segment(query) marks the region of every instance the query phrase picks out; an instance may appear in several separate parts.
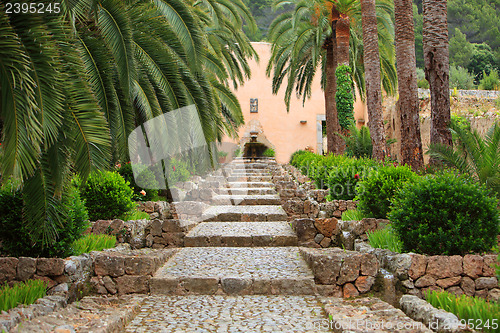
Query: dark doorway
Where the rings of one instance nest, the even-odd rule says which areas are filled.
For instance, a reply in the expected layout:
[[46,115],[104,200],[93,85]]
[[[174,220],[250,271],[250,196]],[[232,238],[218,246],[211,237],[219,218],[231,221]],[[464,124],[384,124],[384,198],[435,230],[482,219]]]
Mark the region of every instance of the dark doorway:
[[245,144],[244,149],[244,154],[243,156],[247,158],[262,158],[263,156],[264,150],[265,152],[268,148],[267,146],[261,143],[255,142],[250,142]]

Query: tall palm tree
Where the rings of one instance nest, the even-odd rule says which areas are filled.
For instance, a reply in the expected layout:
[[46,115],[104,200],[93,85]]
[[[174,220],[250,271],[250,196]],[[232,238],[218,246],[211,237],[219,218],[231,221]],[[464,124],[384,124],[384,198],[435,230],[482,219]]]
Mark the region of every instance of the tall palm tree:
[[[273,76],[273,93],[277,93],[286,78],[285,104],[289,107],[291,97],[294,92],[305,100],[310,97],[312,81],[319,66],[322,77],[322,87],[325,93],[328,150],[338,155],[344,151],[343,139],[338,135],[341,131],[337,115],[335,98],[336,84],[335,71],[338,63],[345,63],[345,56],[348,55],[348,62],[353,70],[353,77],[362,98],[364,98],[364,85],[362,51],[361,41],[359,37],[359,24],[350,24],[350,20],[356,23],[359,21],[359,4],[351,0],[333,2],[324,0],[307,1],[303,0],[285,1],[276,1],[274,5],[276,9],[291,3],[295,5],[292,11],[286,11],[277,17],[270,26],[269,38],[273,44],[271,59],[267,67],[267,74]],[[395,85],[395,72],[390,47],[392,40],[390,28],[391,24],[389,6],[385,6],[383,1],[377,5],[380,21],[379,38],[385,42],[381,43],[382,67],[384,87],[391,92]],[[348,38],[344,34],[345,26],[348,22],[350,27]],[[340,24],[340,42],[338,47],[338,20],[343,20]],[[349,22],[345,21],[347,16],[341,16],[339,10],[349,14]],[[338,60],[339,46],[342,54]],[[349,46],[346,51],[346,40]]]
[[450,131],[456,139],[456,144],[454,148],[442,143],[435,143],[430,145],[428,154],[433,158],[457,169],[462,173],[468,175],[476,180],[490,189],[500,198],[500,123],[496,123],[489,129],[484,138],[479,134],[477,130],[471,130],[463,127],[452,121],[450,127]]
[[416,67],[415,44],[413,14],[413,4],[412,0],[394,0],[395,16],[395,36],[397,71],[399,98],[397,106],[400,114],[401,124],[401,163],[410,165],[414,168],[421,168],[423,165],[423,157],[421,136],[420,131],[419,108],[418,91]]
[[447,0],[425,0],[422,2],[423,8],[423,41],[425,68],[426,77],[429,83],[431,96],[431,132],[430,143],[440,143],[452,146],[452,138],[449,130],[450,118],[449,70],[449,50],[448,35],[447,12]]
[[363,29],[364,63],[365,70],[366,96],[369,121],[368,125],[370,130],[372,141],[373,150],[372,157],[378,160],[384,160],[385,156],[386,143],[383,119],[381,87],[380,62],[377,22],[375,0],[361,0],[362,25]]

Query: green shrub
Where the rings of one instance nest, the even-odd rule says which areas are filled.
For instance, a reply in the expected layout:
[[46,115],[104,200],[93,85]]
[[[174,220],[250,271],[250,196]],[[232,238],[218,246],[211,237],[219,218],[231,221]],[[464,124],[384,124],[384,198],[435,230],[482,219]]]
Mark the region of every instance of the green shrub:
[[136,183],[132,167],[132,165],[129,161],[128,163],[120,165],[117,171],[129,184],[130,188],[133,190],[133,194],[132,199],[135,201],[155,201],[158,197],[158,190],[153,188],[157,187],[157,181],[154,174],[148,168],[144,166],[136,165],[135,166],[139,172],[137,179],[140,184],[147,184],[147,187],[139,187]]
[[425,77],[425,72],[423,69],[419,68],[417,68],[417,80],[418,88],[427,89],[429,89],[429,84]]
[[125,213],[132,209],[135,205],[132,200],[133,192],[128,183],[119,173],[106,171],[104,172],[95,172],[90,175],[87,180],[82,186],[81,190],[82,196],[85,199],[90,219],[94,221],[101,219],[112,219],[120,217]]
[[365,177],[358,184],[357,190],[358,210],[365,214],[375,218],[386,218],[390,208],[390,201],[394,196],[396,191],[402,187],[408,181],[412,181],[418,176],[407,166],[401,166],[395,167],[391,165],[381,167],[377,170],[371,173],[369,177]]
[[172,158],[166,166],[167,170],[168,177],[169,187],[175,186],[179,182],[183,182],[188,180],[192,176],[192,171],[188,163],[180,159],[176,159]]
[[61,224],[55,227],[56,238],[54,243],[44,247],[39,239],[33,239],[31,236],[32,232],[31,228],[23,219],[23,197],[22,190],[9,183],[3,186],[0,190],[0,232],[1,250],[7,254],[13,256],[48,257],[66,257],[72,255],[71,250],[71,245],[76,239],[80,238],[82,234],[88,227],[88,215],[84,203],[81,199],[78,190],[75,186],[71,185],[66,188],[66,194],[61,201],[53,201],[66,217]]
[[100,235],[93,234],[89,234],[75,241],[72,245],[74,255],[80,255],[84,253],[88,253],[92,251],[101,251],[108,248],[114,248],[116,244],[116,238],[114,235],[110,235],[98,234]]
[[480,83],[479,88],[485,90],[498,90],[500,87],[500,81],[498,72],[496,70],[492,70],[488,76],[483,70],[483,79],[481,79]]
[[341,220],[344,221],[359,221],[363,219],[363,218],[370,217],[363,214],[360,210],[356,209],[353,209],[355,210],[348,210],[343,212],[341,216]]
[[499,332],[500,330],[498,321],[500,317],[500,302],[490,302],[483,299],[464,295],[457,296],[444,291],[439,292],[428,290],[425,296],[427,301],[433,306],[454,314],[460,319],[463,324],[467,323],[471,329],[487,332]]
[[275,150],[271,148],[269,148],[265,150],[263,154],[264,157],[275,157]]
[[459,67],[454,66],[450,66],[450,74],[449,85],[452,90],[454,88],[466,90],[470,90],[474,88],[474,76],[468,72],[465,68],[458,66]]
[[345,159],[338,165],[336,167],[329,170],[328,179],[329,195],[332,200],[351,200],[355,198],[357,194],[356,187],[357,183],[369,175],[374,170],[378,167],[378,163],[372,159],[362,158],[358,159],[353,158],[349,159]]
[[0,288],[0,312],[9,310],[16,307],[21,304],[27,305],[32,304],[38,299],[43,297],[46,295],[47,285],[45,281],[39,280],[27,280],[29,281],[17,283],[11,287],[5,285]]
[[391,227],[390,224],[383,229],[379,230],[373,232],[367,231],[369,245],[375,248],[387,249],[394,252],[401,253],[402,251],[402,244],[399,238]]
[[413,182],[408,182],[401,190],[397,192],[392,202],[392,210],[387,216],[393,223],[393,227],[403,243],[403,250],[432,255],[445,254],[443,255],[464,254],[471,252],[482,252],[490,250],[495,244],[499,228],[499,218],[496,198],[488,196],[488,191],[468,178],[451,173],[443,173],[435,176],[430,175],[418,178]]

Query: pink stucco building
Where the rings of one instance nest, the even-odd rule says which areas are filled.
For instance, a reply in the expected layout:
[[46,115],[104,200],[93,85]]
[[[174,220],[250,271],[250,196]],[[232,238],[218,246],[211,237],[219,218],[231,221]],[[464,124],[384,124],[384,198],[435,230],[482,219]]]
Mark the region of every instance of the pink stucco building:
[[[276,152],[276,158],[278,162],[283,163],[288,162],[290,156],[294,151],[308,147],[319,153],[323,152],[322,123],[325,119],[324,94],[320,86],[320,74],[316,75],[311,97],[303,106],[302,99],[292,98],[290,110],[288,114],[284,100],[284,88],[276,95],[272,95],[272,79],[266,76],[266,69],[271,53],[271,43],[253,43],[253,46],[259,55],[260,59],[259,63],[253,60],[249,62],[253,73],[251,79],[234,91],[242,107],[245,123],[239,130],[239,140],[232,140],[226,137],[224,141],[238,144],[251,155],[253,147],[253,153],[259,153],[259,149],[266,147],[273,148]],[[367,120],[366,109],[363,103],[358,100],[355,104],[355,118],[360,124]],[[248,145],[251,140],[262,145]]]

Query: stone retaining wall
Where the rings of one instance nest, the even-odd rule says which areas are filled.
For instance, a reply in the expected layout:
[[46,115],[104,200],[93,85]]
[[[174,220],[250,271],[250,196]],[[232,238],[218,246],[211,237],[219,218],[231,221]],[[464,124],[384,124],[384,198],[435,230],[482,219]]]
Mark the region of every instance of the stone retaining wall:
[[70,257],[66,259],[56,258],[0,257],[0,284],[6,283],[10,285],[32,279],[38,279],[46,282],[48,287],[48,295],[61,295],[73,299],[77,297],[76,292],[84,287],[85,283],[89,281],[92,267],[92,260],[88,254]]
[[500,289],[494,266],[497,262],[497,255],[491,254],[486,255],[444,256],[430,256],[415,254],[398,254],[385,249],[375,249],[361,241],[356,241],[355,247],[356,251],[374,254],[378,259],[382,267],[393,273],[398,280],[397,286],[405,293],[417,296],[422,298],[428,290],[444,290],[456,295],[463,295],[474,296],[492,300],[500,300]]
[[156,250],[145,249],[141,250],[134,250],[129,253],[93,252],[94,269],[93,271],[94,275],[91,279],[91,284],[99,294],[113,294],[150,293],[149,281],[156,271],[160,267],[177,251],[173,250]]
[[375,278],[378,273],[379,264],[376,257],[372,254],[349,251],[345,251],[339,248],[322,249],[300,248],[302,256],[312,270],[314,274],[318,292],[324,296],[346,297],[345,298],[358,296],[369,292],[375,282]]

